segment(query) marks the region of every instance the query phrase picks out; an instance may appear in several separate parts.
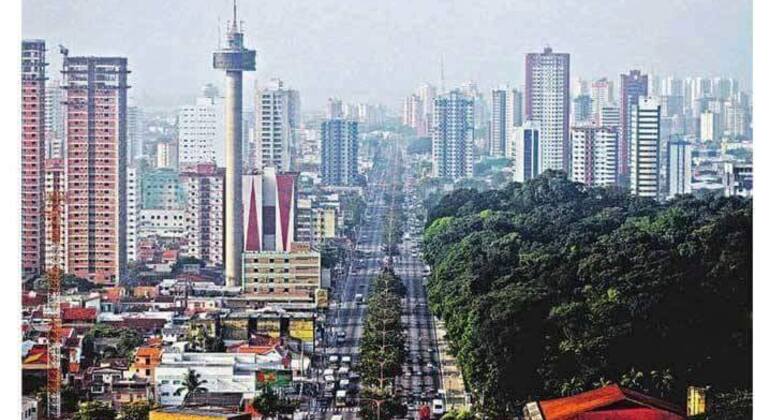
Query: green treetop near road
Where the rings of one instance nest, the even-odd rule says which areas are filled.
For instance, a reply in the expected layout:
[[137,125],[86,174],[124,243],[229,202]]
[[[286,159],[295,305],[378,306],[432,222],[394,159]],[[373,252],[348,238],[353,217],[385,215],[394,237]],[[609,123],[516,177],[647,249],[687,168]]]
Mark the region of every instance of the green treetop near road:
[[547,173],[525,184],[511,183],[501,189],[481,193],[462,189],[445,196],[429,213],[424,241],[426,261],[434,267],[428,284],[429,302],[434,313],[445,321],[450,344],[474,395],[478,409],[494,418],[512,418],[525,402],[585,391],[611,381],[684,405],[687,385],[711,386],[710,395],[751,391],[751,342],[752,202],[741,198],[714,198],[703,200],[687,196],[662,204],[631,196],[620,191],[589,187],[569,181],[562,173]]

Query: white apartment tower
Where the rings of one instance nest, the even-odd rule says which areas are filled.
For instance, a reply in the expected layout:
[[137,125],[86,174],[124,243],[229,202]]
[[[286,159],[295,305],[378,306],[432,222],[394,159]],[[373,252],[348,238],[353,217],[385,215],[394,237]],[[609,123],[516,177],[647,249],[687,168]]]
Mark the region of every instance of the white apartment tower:
[[617,175],[618,132],[616,128],[589,126],[573,127],[571,131],[571,168],[570,177],[573,181],[582,183],[589,186],[611,186],[617,183]]
[[134,166],[127,167],[126,198],[126,207],[127,215],[126,220],[127,242],[127,258],[128,262],[136,261],[137,257],[138,243],[138,235],[139,213],[141,209],[141,195],[139,178],[140,170]]
[[508,103],[507,96],[508,92],[507,89],[494,89],[491,96],[492,106],[491,112],[489,136],[490,136],[490,155],[494,157],[500,157],[505,156],[507,139],[507,131],[508,127],[507,120],[508,113],[507,109]]
[[510,148],[513,152],[514,168],[514,181],[519,182],[524,182],[536,177],[542,172],[542,146],[540,142],[540,130],[537,123],[528,122],[524,123],[522,127],[517,127],[512,134],[511,139],[512,144]]
[[525,77],[526,81],[525,94],[525,120],[538,122],[540,126],[540,142],[542,149],[542,170],[559,170],[568,171],[569,160],[570,82],[570,56],[566,53],[554,53],[550,47],[546,47],[542,53],[530,53],[526,54]]
[[208,265],[219,266],[223,265],[224,235],[224,170],[210,163],[196,165],[185,170],[180,175],[180,180],[186,197],[185,212],[185,220],[187,228],[185,234],[186,242],[182,252],[186,255],[200,259]]
[[218,166],[224,166],[224,143],[225,131],[224,120],[225,102],[213,85],[205,85],[202,96],[197,99],[195,104],[182,107],[178,115],[178,131],[179,165],[186,165],[202,163],[214,163]]
[[474,99],[464,95],[458,90],[454,90],[444,95],[441,95],[434,100],[432,139],[432,148],[433,176],[455,180],[473,176],[473,160],[474,109]]
[[642,96],[631,107],[630,129],[631,133],[630,162],[630,193],[645,197],[659,199],[661,190],[660,185],[660,105],[656,98]]
[[668,197],[673,197],[679,194],[689,194],[692,190],[691,186],[692,174],[692,146],[690,143],[680,140],[668,142],[668,172],[667,176],[668,184]]
[[255,106],[256,112],[255,135],[256,143],[254,153],[254,167],[259,170],[268,167],[273,167],[282,172],[292,170],[292,155],[296,153],[295,130],[299,128],[299,96],[298,91],[285,88],[282,80],[274,79],[264,86],[258,86],[256,92]]

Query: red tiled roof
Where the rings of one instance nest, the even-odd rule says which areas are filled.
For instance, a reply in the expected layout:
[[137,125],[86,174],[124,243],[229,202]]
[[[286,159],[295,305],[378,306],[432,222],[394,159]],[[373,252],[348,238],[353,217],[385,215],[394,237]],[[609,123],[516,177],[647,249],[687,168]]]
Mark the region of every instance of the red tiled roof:
[[545,420],[596,420],[601,419],[630,420],[634,419],[651,420],[674,420],[685,419],[684,414],[680,408],[670,403],[613,384],[604,387],[572,396],[550,400],[540,401],[539,406]]
[[42,305],[46,303],[46,296],[39,293],[35,293],[34,295],[28,294],[30,293],[26,293],[22,295],[22,307],[34,307]]
[[96,320],[96,308],[62,308],[62,322],[72,322],[83,321],[92,322]]

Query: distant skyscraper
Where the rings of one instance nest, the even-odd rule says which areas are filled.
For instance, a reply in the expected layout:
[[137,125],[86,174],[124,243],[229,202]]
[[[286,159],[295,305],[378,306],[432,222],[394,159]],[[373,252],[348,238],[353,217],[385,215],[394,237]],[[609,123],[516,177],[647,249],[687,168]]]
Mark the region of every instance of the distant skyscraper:
[[446,94],[438,96],[434,102],[432,138],[432,146],[433,176],[455,180],[473,176],[473,152],[474,114],[473,109],[474,103],[473,99],[464,95],[458,90],[454,90]]
[[494,157],[501,157],[505,156],[507,140],[507,117],[509,114],[507,107],[509,102],[507,97],[508,89],[493,89],[491,96],[492,104],[489,135],[490,139],[490,155]]
[[744,138],[749,136],[749,126],[748,111],[735,99],[725,102],[724,115],[724,127],[725,135],[735,138]]
[[568,53],[555,53],[548,46],[543,53],[530,53],[526,55],[525,76],[526,80],[525,99],[525,119],[540,123],[540,136],[539,140],[542,148],[542,171],[550,169],[568,171],[570,106],[570,58]]
[[525,182],[539,175],[543,170],[541,166],[542,158],[541,154],[542,148],[540,141],[540,131],[537,123],[525,122],[522,127],[517,127],[512,134],[512,146],[514,165],[514,181],[519,182]]
[[66,242],[67,251],[66,272],[97,283],[118,283],[125,273],[127,254],[126,240],[127,126],[127,59],[116,57],[71,57],[64,52],[63,66],[66,112],[67,143],[66,147],[65,180],[68,198],[66,208],[67,219]]
[[639,97],[647,96],[648,79],[646,75],[642,75],[639,70],[632,70],[627,74],[621,74],[620,122],[619,172],[621,183],[625,184],[629,174],[630,162],[631,122],[631,111],[633,106],[636,105]]
[[326,115],[326,119],[340,119],[344,118],[343,105],[342,101],[338,98],[330,98],[327,100]]
[[591,85],[591,96],[593,107],[592,111],[594,120],[597,120],[603,107],[612,105],[615,101],[614,96],[614,83],[605,77],[595,81]]
[[220,266],[224,263],[224,169],[209,163],[187,167],[180,175],[180,181],[185,192],[186,203],[184,207],[186,223],[184,254],[204,261],[207,265]]
[[700,140],[703,142],[717,141],[721,140],[721,132],[720,115],[709,110],[701,113],[700,118]]
[[[594,120],[594,113],[592,105],[592,99],[587,95],[577,95],[573,100],[573,116],[575,124],[585,124],[589,123]],[[597,121],[600,118],[596,118]]]
[[45,257],[45,182],[45,141],[46,137],[45,126],[46,119],[45,114],[46,51],[45,42],[41,40],[23,40],[22,44],[21,89],[22,103],[22,113],[21,117],[22,127],[21,150],[22,167],[21,174],[21,241],[22,251],[21,256],[22,276],[40,275],[44,269]]
[[419,95],[414,94],[407,97],[404,101],[402,111],[402,124],[414,129],[417,136],[422,137],[426,136],[428,131],[426,124],[426,119],[424,111],[424,106],[422,99]]
[[591,186],[611,186],[617,184],[617,152],[618,134],[615,128],[587,126],[583,127],[572,127],[571,132],[571,180]]
[[143,155],[144,139],[144,118],[142,109],[136,106],[128,106],[128,126],[127,131],[128,143],[127,147],[129,164],[132,164],[135,160]]
[[631,136],[630,153],[630,184],[631,194],[658,199],[661,193],[660,182],[660,157],[661,153],[660,146],[660,105],[656,98],[642,96],[638,98],[638,102],[631,107],[630,122],[629,128]]
[[620,108],[616,106],[607,106],[602,108],[600,115],[600,118],[597,125],[605,127],[614,127],[619,129],[621,120],[620,115]]
[[668,197],[672,197],[678,194],[687,194],[691,193],[692,166],[692,146],[690,143],[680,140],[668,142],[668,172],[667,176],[668,184]]
[[520,127],[523,123],[523,110],[524,108],[522,92],[518,89],[512,89],[507,92],[507,98],[508,102],[506,108],[508,114],[506,118],[508,125],[508,133],[512,132],[513,127]]
[[267,167],[275,167],[279,171],[287,171],[292,170],[292,155],[296,146],[294,137],[299,121],[299,95],[296,90],[286,89],[281,80],[274,79],[268,85],[257,88],[255,105],[256,111],[256,136],[255,159],[256,169],[261,169]]
[[332,119],[323,122],[321,129],[321,174],[323,183],[327,185],[346,186],[355,185],[358,175],[358,122],[339,119]]
[[179,163],[178,143],[174,141],[161,141],[156,144],[156,167],[161,168],[178,169]]
[[423,83],[418,90],[418,94],[422,102],[423,110],[423,115],[426,127],[429,132],[432,128],[432,120],[433,106],[435,98],[437,94],[436,87],[428,83]]
[[225,134],[224,123],[224,101],[212,84],[203,87],[203,95],[197,99],[195,104],[182,107],[178,116],[179,163],[183,165],[214,162],[220,166],[224,166],[224,138]]
[[141,199],[140,170],[137,166],[129,166],[126,171],[127,175],[126,190],[126,231],[127,240],[126,238],[127,258],[128,262],[133,262],[137,260],[138,241],[139,215],[141,208]]

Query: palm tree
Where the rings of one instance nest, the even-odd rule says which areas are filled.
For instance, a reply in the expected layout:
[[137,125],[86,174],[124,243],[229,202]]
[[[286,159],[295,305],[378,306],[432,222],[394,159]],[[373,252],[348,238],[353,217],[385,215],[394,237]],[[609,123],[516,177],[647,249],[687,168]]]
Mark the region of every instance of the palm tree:
[[174,395],[180,395],[183,391],[187,391],[182,402],[182,406],[186,406],[186,405],[193,394],[208,392],[208,388],[201,386],[208,382],[205,380],[201,380],[201,375],[192,369],[189,369],[180,388],[175,391]]

